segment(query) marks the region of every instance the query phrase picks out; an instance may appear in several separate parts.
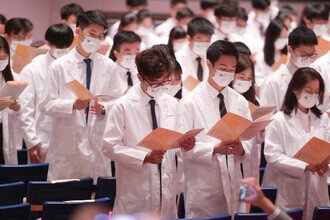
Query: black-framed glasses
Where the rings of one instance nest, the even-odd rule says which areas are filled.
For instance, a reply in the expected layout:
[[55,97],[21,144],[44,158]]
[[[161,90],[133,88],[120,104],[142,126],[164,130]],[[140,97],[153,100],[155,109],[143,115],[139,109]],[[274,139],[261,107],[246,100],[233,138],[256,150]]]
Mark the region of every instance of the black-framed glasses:
[[151,88],[156,88],[160,86],[166,85],[170,83],[171,80],[170,76],[169,78],[164,80],[163,82],[157,83],[151,83],[145,78],[147,77],[142,76],[143,79],[148,83]]

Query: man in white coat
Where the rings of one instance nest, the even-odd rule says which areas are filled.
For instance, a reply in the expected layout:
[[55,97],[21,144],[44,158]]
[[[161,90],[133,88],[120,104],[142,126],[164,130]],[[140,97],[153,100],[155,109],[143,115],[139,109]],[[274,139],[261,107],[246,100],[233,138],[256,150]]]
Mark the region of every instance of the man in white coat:
[[219,120],[228,112],[234,113],[249,119],[251,118],[248,103],[244,97],[229,87],[229,83],[233,80],[238,57],[238,53],[235,47],[232,43],[225,41],[216,41],[211,45],[207,51],[207,63],[210,73],[207,81],[202,82],[191,92],[186,95],[181,101],[179,107],[179,114],[178,127],[183,131],[199,128],[206,128],[203,132],[196,137],[196,145],[193,150],[183,152],[185,183],[184,189],[186,218],[200,218],[214,216],[229,213],[241,212],[245,210],[243,204],[238,200],[239,196],[239,188],[242,175],[240,168],[240,163],[245,159],[245,154],[249,154],[249,142],[232,141],[222,142],[216,139],[206,135],[206,134],[215,124]]
[[107,28],[107,24],[102,13],[95,11],[88,11],[78,15],[77,27],[76,32],[79,37],[78,45],[67,54],[53,62],[47,75],[43,92],[40,102],[39,107],[42,113],[49,115],[53,118],[53,128],[48,151],[46,157],[46,162],[50,163],[49,176],[49,180],[72,178],[80,178],[92,176],[95,182],[98,176],[105,175],[111,176],[110,165],[110,160],[103,156],[101,149],[102,138],[106,120],[105,116],[107,108],[99,102],[98,98],[92,100],[85,100],[77,99],[75,94],[66,86],[66,83],[76,80],[89,89],[94,96],[103,95],[111,95],[111,87],[114,63],[108,58],[96,52],[99,48]]
[[[169,95],[164,93],[166,85],[170,82],[170,78],[174,68],[174,61],[164,50],[152,48],[144,51],[137,55],[136,59],[136,63],[138,71],[138,78],[140,83],[131,88],[127,93],[115,102],[109,114],[104,136],[103,153],[116,162],[116,167],[117,191],[114,209],[114,214],[130,214],[140,212],[157,212],[163,216],[174,218],[176,215],[176,195],[177,179],[175,161],[175,155],[180,149],[174,149],[166,151],[157,150],[151,150],[137,145],[141,140],[158,127],[171,129],[175,129],[177,114],[177,102],[175,98]],[[191,150],[195,144],[195,138],[181,141],[178,146],[186,150]]]
[[208,79],[208,69],[206,63],[206,51],[210,44],[212,36],[214,32],[214,27],[212,23],[206,19],[202,17],[196,17],[189,22],[187,31],[189,44],[175,54],[177,60],[182,68],[182,82],[190,75],[195,78],[201,81]]
[[20,120],[22,132],[29,154],[30,163],[40,163],[45,161],[46,151],[47,151],[51,135],[52,122],[51,117],[45,115],[41,113],[37,105],[38,105],[42,92],[44,86],[46,75],[51,63],[56,59],[68,53],[70,45],[72,44],[73,38],[73,33],[69,26],[62,24],[54,24],[48,28],[45,34],[45,39],[50,49],[46,54],[40,55],[33,59],[31,63],[24,67],[20,74],[20,80],[28,82],[28,86],[20,96],[21,110]]

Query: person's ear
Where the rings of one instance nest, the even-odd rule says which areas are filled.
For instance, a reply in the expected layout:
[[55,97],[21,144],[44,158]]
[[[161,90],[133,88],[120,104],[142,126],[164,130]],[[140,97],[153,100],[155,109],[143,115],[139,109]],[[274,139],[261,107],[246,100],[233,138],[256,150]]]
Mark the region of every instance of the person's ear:
[[303,16],[302,18],[307,27],[312,28],[313,24],[311,20],[307,19],[306,16]]
[[80,27],[77,27],[75,31],[76,34],[79,35],[80,35],[80,34],[82,31]]
[[211,62],[209,61],[211,60],[206,59],[206,64],[209,70],[210,75],[213,76],[214,76],[213,66]]
[[114,55],[117,61],[119,58],[119,52],[116,50],[112,51],[114,52]]
[[137,76],[138,80],[142,83],[143,82],[143,78],[138,72]]

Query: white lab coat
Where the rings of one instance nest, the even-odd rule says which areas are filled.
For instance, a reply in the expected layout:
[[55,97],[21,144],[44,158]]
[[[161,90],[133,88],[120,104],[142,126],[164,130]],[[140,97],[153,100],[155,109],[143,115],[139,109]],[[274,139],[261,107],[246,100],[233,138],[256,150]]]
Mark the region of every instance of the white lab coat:
[[[183,48],[174,54],[177,60],[181,66],[182,70],[182,81],[183,81],[190,75],[197,79],[197,70],[198,64],[196,60],[198,56],[194,53],[192,51],[189,47],[189,45],[188,45]],[[203,80],[207,80],[209,73],[208,66],[207,68],[206,61],[206,55],[201,61],[203,69]]]
[[[210,103],[215,103],[209,91],[214,91],[211,93],[219,93],[206,81],[201,83],[191,92],[181,99],[179,106],[179,114],[178,127],[182,133],[195,128],[205,128],[196,138],[196,144],[193,150],[183,152],[185,184],[184,189],[186,218],[200,218],[214,216],[228,213],[233,214],[236,212],[244,212],[245,208],[239,200],[239,195],[240,181],[242,178],[240,167],[240,163],[243,161],[245,156],[238,156],[228,155],[228,169],[226,163],[226,156],[218,154],[213,156],[214,145],[220,142],[220,141],[207,135],[206,134],[220,118],[219,109],[210,109]],[[250,119],[251,115],[248,107],[248,103],[245,98],[227,86],[223,91],[224,95],[227,112],[232,112],[246,118]],[[244,141],[243,145],[246,154],[249,154],[249,143]]]
[[323,105],[319,107],[322,111],[326,111],[329,112],[330,110],[330,51],[324,55],[311,64],[311,67],[318,71],[321,75],[324,81],[325,86],[325,90],[324,97]]
[[171,18],[169,18],[155,28],[155,32],[154,33],[160,38],[160,42],[158,43],[166,44],[168,43],[170,31],[176,26],[176,21],[175,19],[170,17]]
[[21,106],[20,113],[20,120],[22,132],[27,148],[30,149],[40,143],[41,143],[41,148],[42,162],[44,162],[50,139],[51,135],[52,123],[52,119],[51,117],[41,113],[38,104],[43,91],[46,75],[51,63],[55,60],[49,53],[40,55],[33,59],[32,62],[23,68],[20,75],[21,80],[29,83],[27,87],[20,96],[19,99]]
[[[103,153],[116,162],[116,167],[117,191],[114,209],[114,214],[130,214],[140,212],[158,212],[160,205],[160,186],[158,164],[143,163],[146,155],[150,150],[136,145],[152,131],[152,121],[147,109],[149,98],[142,90],[139,83],[129,90],[129,92],[115,102],[109,114],[104,136]],[[162,163],[162,199],[161,216],[176,217],[176,177],[175,156],[176,150],[169,150],[164,156]],[[158,127],[171,129],[175,129],[175,125],[177,113],[177,99],[165,94],[155,100],[159,108],[159,112],[156,105],[156,111]]]
[[[103,156],[101,149],[102,139],[106,121],[106,117],[102,115],[100,116],[92,114],[89,110],[88,122],[86,125],[86,116],[84,110],[73,110],[73,105],[77,97],[65,84],[73,80],[78,80],[81,84],[86,85],[86,74],[85,69],[80,73],[78,63],[84,65],[82,56],[77,51],[75,47],[66,55],[54,61],[51,66],[47,75],[45,85],[39,106],[41,112],[53,117],[53,130],[46,158],[46,162],[50,163],[49,174],[48,178],[51,180],[73,178],[80,178],[92,176],[96,182],[98,176],[111,176],[110,160]],[[92,64],[92,72],[90,90],[94,95],[108,95],[113,96],[111,88],[111,83],[116,83],[112,81],[114,63],[108,58],[97,53],[91,54]]]
[[279,181],[277,183],[277,194],[276,205],[284,210],[288,210],[298,208],[304,208],[304,220],[311,220],[315,206],[329,206],[329,200],[327,182],[327,175],[320,176],[316,173],[305,171],[307,164],[304,162],[292,157],[314,136],[329,142],[330,140],[330,124],[328,116],[324,113],[319,119],[312,113],[305,114],[298,110],[296,113],[295,110],[291,113],[291,117],[284,114],[282,111],[273,116],[274,121],[266,128],[265,150],[264,151],[267,162],[277,169],[279,173]]
[[[127,73],[128,69],[125,68],[118,64],[120,63],[116,62],[115,63],[113,74],[113,81],[117,83],[115,83],[113,84],[112,93],[119,97],[125,94],[129,88],[127,82]],[[132,82],[133,80],[133,85],[135,85],[139,83],[139,81],[137,77],[137,70],[136,68],[132,68],[128,70],[131,72]]]
[[271,66],[270,66],[266,63],[264,59],[264,55],[263,51],[260,51],[256,56],[255,73],[256,86],[258,87],[262,87],[263,84],[268,77],[274,72]]

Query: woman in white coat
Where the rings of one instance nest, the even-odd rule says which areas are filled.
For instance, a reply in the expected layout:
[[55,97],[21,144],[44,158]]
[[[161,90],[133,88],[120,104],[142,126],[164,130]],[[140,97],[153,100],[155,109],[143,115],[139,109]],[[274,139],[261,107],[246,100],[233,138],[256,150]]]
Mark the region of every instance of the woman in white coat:
[[330,141],[330,124],[328,115],[320,111],[317,107],[317,103],[322,103],[324,94],[324,83],[320,74],[312,68],[307,67],[298,69],[293,76],[289,84],[284,100],[281,111],[273,116],[273,122],[266,128],[265,151],[266,161],[279,171],[279,180],[277,184],[278,191],[276,203],[281,209],[288,210],[298,208],[304,209],[304,220],[311,220],[315,206],[328,206],[329,202],[327,180],[327,176],[329,168],[327,164],[308,164],[292,157],[313,137],[317,137],[328,142]]
[[[16,141],[15,137],[16,133],[16,129],[12,123],[13,119],[19,114],[15,114],[15,112],[19,111],[20,107],[19,103],[15,99],[15,102],[7,108],[1,111],[0,114],[1,136],[0,139],[1,143],[0,154],[0,164],[17,164],[17,156]],[[10,64],[10,49],[6,39],[0,36],[0,73],[1,71],[0,78],[0,88],[4,88],[6,81],[13,81],[14,79],[11,69]]]

